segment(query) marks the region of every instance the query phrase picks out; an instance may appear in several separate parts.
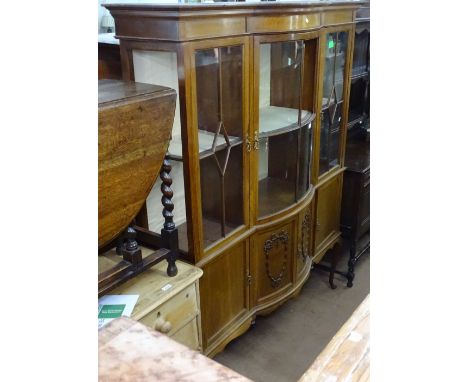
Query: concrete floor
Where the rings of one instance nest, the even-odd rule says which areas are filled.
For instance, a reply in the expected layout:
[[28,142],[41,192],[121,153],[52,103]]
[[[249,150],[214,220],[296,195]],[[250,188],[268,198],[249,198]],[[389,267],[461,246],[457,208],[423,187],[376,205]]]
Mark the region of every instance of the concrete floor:
[[[352,288],[346,288],[346,279],[339,275],[334,276],[337,289],[333,290],[328,285],[328,273],[314,269],[298,297],[287,302],[267,317],[257,317],[255,325],[250,328],[248,332],[229,343],[223,352],[214,357],[216,361],[257,382],[288,382],[297,381],[349,317],[355,309],[364,299],[370,291],[370,256],[367,252],[361,257],[355,268],[356,277]],[[344,254],[341,258],[338,269],[345,271],[348,255],[346,242],[343,248]]]

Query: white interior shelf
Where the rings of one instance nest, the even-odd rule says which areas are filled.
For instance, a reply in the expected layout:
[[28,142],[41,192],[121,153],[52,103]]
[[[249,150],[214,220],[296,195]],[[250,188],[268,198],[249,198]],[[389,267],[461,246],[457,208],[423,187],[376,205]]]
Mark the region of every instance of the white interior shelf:
[[[201,158],[212,152],[213,142],[215,134],[214,133],[202,130],[198,130],[199,157]],[[179,136],[172,139],[169,146],[168,153],[171,158],[177,160],[182,160],[182,154],[183,156],[181,137]],[[226,141],[224,136],[221,132],[218,136],[216,143],[215,151],[221,150],[227,146]],[[233,136],[228,136],[230,144],[233,146],[242,142],[242,138]]]
[[[300,128],[297,124],[299,110],[290,108],[273,106],[264,106],[260,108],[259,115],[259,128],[260,136],[268,136],[280,134],[293,129],[294,128]],[[301,117],[301,126],[302,126],[312,120],[316,116],[308,110],[302,110]]]

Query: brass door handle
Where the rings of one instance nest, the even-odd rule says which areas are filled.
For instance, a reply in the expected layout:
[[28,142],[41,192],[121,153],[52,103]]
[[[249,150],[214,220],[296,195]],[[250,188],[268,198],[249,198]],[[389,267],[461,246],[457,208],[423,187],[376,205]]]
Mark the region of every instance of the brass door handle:
[[259,142],[258,133],[257,130],[254,134],[254,148],[255,150],[259,150]]
[[162,317],[158,317],[156,320],[154,325],[154,329],[162,333],[166,333],[170,332],[172,328],[172,324],[168,321],[164,320],[164,318]]
[[249,154],[251,151],[251,143],[249,137],[247,137],[246,140],[246,150]]

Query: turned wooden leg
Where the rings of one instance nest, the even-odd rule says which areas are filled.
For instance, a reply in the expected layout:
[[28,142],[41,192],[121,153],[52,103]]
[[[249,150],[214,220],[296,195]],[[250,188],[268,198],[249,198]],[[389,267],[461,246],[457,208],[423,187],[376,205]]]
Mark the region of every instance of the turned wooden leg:
[[172,167],[168,159],[164,159],[160,173],[160,177],[162,181],[161,188],[162,196],[161,201],[164,207],[162,213],[165,220],[161,234],[163,240],[167,247],[170,251],[166,257],[168,264],[167,271],[167,275],[171,277],[177,275],[178,271],[176,264],[176,260],[178,256],[178,233],[173,218],[174,218],[173,213],[174,205],[172,201],[173,193],[172,188],[171,190],[172,180],[170,174]]
[[119,256],[123,256],[124,246],[124,235],[126,234],[126,230],[125,233],[121,234],[118,239],[116,246],[116,252]]
[[353,285],[353,281],[355,276],[354,272],[354,268],[356,261],[356,252],[357,242],[353,241],[350,247],[350,256],[348,262],[348,271],[346,276],[348,281],[347,283],[347,287],[351,288]]
[[170,231],[163,229],[161,231],[161,235],[163,239],[168,244],[168,248],[171,251],[166,255],[166,259],[168,264],[166,272],[168,276],[172,277],[178,274],[178,270],[176,265],[176,261],[178,256],[178,231],[176,230]]
[[126,231],[124,235],[124,243],[122,251],[122,255],[124,260],[129,262],[138,267],[142,262],[142,253],[140,249],[136,240],[136,232],[133,228],[129,226]]

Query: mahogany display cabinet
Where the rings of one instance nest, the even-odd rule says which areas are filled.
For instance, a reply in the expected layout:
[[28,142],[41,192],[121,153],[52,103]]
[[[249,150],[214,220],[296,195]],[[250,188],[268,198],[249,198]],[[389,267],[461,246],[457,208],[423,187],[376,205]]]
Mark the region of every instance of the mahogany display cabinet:
[[[175,120],[167,156],[173,165],[174,220],[178,228],[181,257],[203,269],[204,274],[200,281],[201,312],[204,353],[211,356],[222,350],[228,342],[248,329],[257,314],[267,314],[298,293],[309,276],[313,258],[318,259],[316,252],[330,245],[339,231],[339,209],[342,179],[345,131],[349,88],[349,65],[354,34],[355,12],[363,2],[295,2],[278,2],[191,4],[106,4],[115,20],[116,36],[119,40],[124,79],[169,86],[178,91]],[[143,230],[158,231],[163,223],[157,208],[159,195],[157,183],[137,221]],[[318,218],[321,229],[316,229],[316,213],[325,215]],[[333,218],[327,217],[333,209]]]

